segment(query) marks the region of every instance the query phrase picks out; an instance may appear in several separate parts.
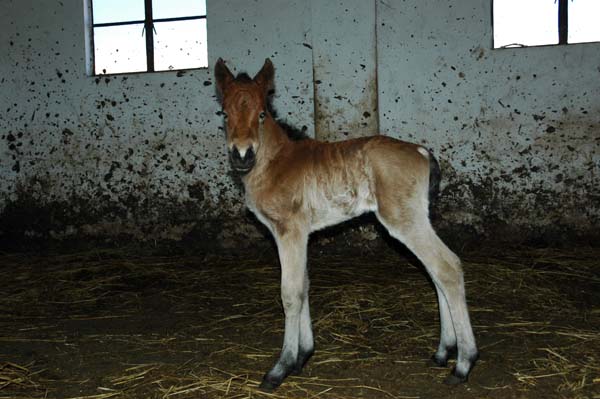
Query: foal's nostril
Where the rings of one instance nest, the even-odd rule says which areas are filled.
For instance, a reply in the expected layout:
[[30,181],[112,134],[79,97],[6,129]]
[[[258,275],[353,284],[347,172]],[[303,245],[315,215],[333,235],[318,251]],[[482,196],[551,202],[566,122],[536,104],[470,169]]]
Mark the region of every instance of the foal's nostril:
[[250,162],[254,161],[255,157],[255,153],[254,152],[253,147],[249,147],[244,156],[243,160],[246,162]]
[[230,151],[230,155],[231,161],[234,167],[239,170],[248,170],[254,166],[255,160],[255,154],[252,146],[251,146],[241,153],[237,147],[238,146],[233,146]]
[[238,146],[233,146],[232,150],[231,151],[231,156],[233,160],[237,161],[241,161],[242,159],[239,151],[237,147]]

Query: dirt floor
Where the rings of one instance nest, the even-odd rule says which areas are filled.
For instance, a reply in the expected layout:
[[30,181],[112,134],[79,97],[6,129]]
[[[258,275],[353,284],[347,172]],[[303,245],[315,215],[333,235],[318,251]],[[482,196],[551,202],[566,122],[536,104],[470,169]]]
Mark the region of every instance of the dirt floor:
[[417,260],[389,248],[348,255],[312,249],[309,260],[312,281],[311,301],[317,350],[301,377],[291,377],[272,395],[257,390],[258,382],[277,357],[283,333],[283,316],[279,295],[279,270],[274,250],[248,255],[148,256],[123,250],[100,250],[64,255],[0,254],[0,398],[459,398],[600,398],[600,249],[578,248],[565,250],[520,248],[507,250],[489,249],[459,253],[464,261],[468,300],[481,357],[467,384],[451,388],[441,383],[450,369],[430,368],[424,365],[437,346],[439,328],[435,293]]

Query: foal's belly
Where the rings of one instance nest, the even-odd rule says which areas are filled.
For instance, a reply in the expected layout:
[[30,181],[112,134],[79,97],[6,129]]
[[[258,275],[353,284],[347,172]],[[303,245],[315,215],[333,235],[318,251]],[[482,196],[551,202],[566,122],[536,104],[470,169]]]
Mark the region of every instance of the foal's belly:
[[343,222],[367,212],[373,211],[377,210],[376,201],[367,184],[352,189],[331,193],[320,193],[310,196],[311,224],[311,231],[314,231]]

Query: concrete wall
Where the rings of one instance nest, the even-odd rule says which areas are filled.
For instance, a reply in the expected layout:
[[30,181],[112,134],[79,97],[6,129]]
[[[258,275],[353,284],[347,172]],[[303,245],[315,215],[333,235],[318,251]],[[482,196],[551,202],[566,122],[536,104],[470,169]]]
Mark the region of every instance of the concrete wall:
[[441,215],[448,226],[465,225],[482,233],[499,234],[510,232],[515,239],[547,233],[576,232],[598,232],[600,219],[600,43],[492,50],[491,1],[440,2],[433,0],[405,2],[379,0],[378,5],[378,64],[380,127],[382,133],[430,145],[441,160],[446,180]]
[[377,99],[376,19],[375,1],[353,0],[342,0],[334,1],[312,0],[311,5],[313,65],[313,72],[315,100],[315,123],[316,137],[322,140],[331,141],[378,134]]
[[[0,233],[4,240],[21,236],[59,238],[84,235],[146,239],[180,239],[190,233],[219,235],[223,224],[217,217],[243,215],[241,193],[229,171],[221,120],[211,69],[143,74],[130,74],[101,77],[87,76],[85,72],[84,0],[49,1],[11,0],[2,3],[0,52],[5,55],[0,62]],[[233,71],[246,69],[253,75],[269,56],[277,66],[278,74],[287,78],[278,80],[274,103],[283,118],[313,134],[312,52],[302,44],[310,41],[310,9],[304,1],[288,2],[286,7],[274,7],[274,2],[208,1],[209,65],[221,56],[229,62]],[[288,115],[284,110],[297,111]]]
[[[275,104],[280,116],[314,136],[331,140],[368,134],[376,130],[393,136],[430,145],[440,158],[445,177],[440,224],[450,228],[462,227],[491,235],[500,231],[597,233],[600,222],[599,170],[600,166],[600,43],[491,51],[490,2],[473,0],[443,4],[432,0],[388,1],[285,1],[208,0],[209,65],[221,56],[235,69],[255,73],[267,56],[275,62],[277,86]],[[93,77],[85,75],[84,0],[5,0],[0,11],[0,94],[0,239],[4,241],[24,237],[130,237],[147,240],[209,237],[233,246],[241,236],[256,235],[256,229],[244,215],[241,192],[229,170],[210,68],[190,71]]]

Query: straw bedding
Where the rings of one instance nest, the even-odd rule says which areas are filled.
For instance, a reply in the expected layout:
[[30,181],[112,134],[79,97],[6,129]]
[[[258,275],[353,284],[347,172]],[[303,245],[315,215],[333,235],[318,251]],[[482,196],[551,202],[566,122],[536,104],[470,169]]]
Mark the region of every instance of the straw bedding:
[[279,272],[275,253],[270,250],[252,255],[202,254],[191,256],[151,256],[124,249],[49,255],[0,254],[0,398],[438,398],[536,398],[541,397],[600,398],[600,249],[586,248],[560,249],[513,248],[509,250],[487,249],[462,253],[471,316],[482,355],[467,385],[451,388],[440,383],[449,370],[424,366],[437,345],[439,330],[435,292],[417,260],[386,247],[375,252],[356,253],[316,250],[309,255],[312,312],[317,351],[300,377],[289,377],[281,388],[270,395],[256,389],[262,376],[276,358],[283,333],[283,317],[279,295]]

